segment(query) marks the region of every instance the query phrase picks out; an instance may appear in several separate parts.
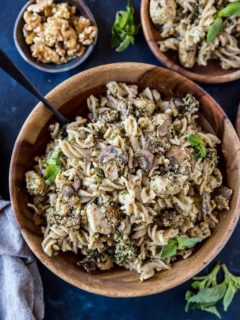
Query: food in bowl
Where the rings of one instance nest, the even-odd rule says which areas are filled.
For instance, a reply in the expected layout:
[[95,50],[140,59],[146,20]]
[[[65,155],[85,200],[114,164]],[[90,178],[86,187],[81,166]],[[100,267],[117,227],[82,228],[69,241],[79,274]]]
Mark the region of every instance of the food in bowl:
[[219,61],[221,68],[227,70],[233,68],[240,68],[240,49],[239,45],[240,33],[240,20],[239,13],[240,3],[235,1],[209,0],[171,0],[167,1],[161,0],[150,0],[150,5],[149,10],[152,22],[160,29],[161,39],[158,43],[160,51],[164,52],[171,50],[177,51],[180,63],[186,68],[191,68],[195,65],[203,66],[207,66],[208,61],[212,59]]
[[23,16],[25,23],[23,28],[23,32],[26,44],[30,46],[32,57],[37,59],[40,63],[48,63],[63,64],[77,57],[81,57],[89,46],[93,43],[97,35],[97,27],[93,25],[90,20],[82,16],[77,15],[76,7],[68,5],[66,2],[56,3],[52,0],[37,0],[35,4],[28,6]]
[[221,170],[218,168],[219,158],[217,146],[221,142],[214,134],[204,132],[198,122],[199,102],[189,93],[183,98],[164,99],[158,91],[146,88],[142,91],[135,85],[111,82],[106,85],[106,94],[96,97],[91,95],[86,101],[90,112],[88,119],[79,117],[62,129],[58,123],[50,126],[52,141],[48,144],[45,155],[36,158],[36,167],[26,173],[26,187],[33,200],[27,205],[34,210],[34,220],[42,226],[43,235],[42,248],[47,255],[52,256],[68,251],[74,252],[79,258],[78,264],[88,271],[107,270],[116,265],[138,272],[142,281],[153,276],[155,272],[170,268],[172,263],[180,258],[186,259],[192,254],[196,245],[211,236],[223,209],[228,210],[232,194],[232,190],[223,185]]

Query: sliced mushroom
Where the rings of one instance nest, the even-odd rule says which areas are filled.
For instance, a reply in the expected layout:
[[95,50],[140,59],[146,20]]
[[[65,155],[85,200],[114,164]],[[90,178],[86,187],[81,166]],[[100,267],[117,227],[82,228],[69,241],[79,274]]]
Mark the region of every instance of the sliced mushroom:
[[88,257],[88,256],[83,259],[83,260],[78,262],[78,265],[82,266],[87,272],[96,272],[98,268],[98,265],[96,259],[93,258],[95,257]]
[[170,127],[171,127],[172,122],[171,119],[166,119],[162,124],[158,126],[157,130],[158,134],[162,137],[162,136],[166,136],[169,132]]
[[62,190],[62,194],[67,197],[70,197],[74,195],[75,193],[74,189],[70,186],[66,185],[64,186],[63,186]]
[[150,171],[153,166],[154,162],[154,156],[150,151],[146,149],[143,149],[139,151],[137,155],[137,160],[139,167],[145,171]]
[[126,165],[128,162],[128,156],[126,152],[124,150],[118,157],[118,159],[121,165]]
[[122,165],[123,165],[127,164],[128,160],[128,156],[127,153],[119,148],[112,146],[108,146],[104,148],[103,148],[100,153],[99,156],[99,164],[102,165],[107,162],[111,160],[116,160]]
[[206,215],[210,213],[211,209],[210,199],[210,195],[207,193],[203,193],[202,198],[202,212]]
[[112,159],[116,158],[117,154],[117,148],[113,146],[108,146],[104,148],[103,148],[100,153],[99,156],[99,164],[102,165],[106,162]]
[[160,226],[166,228],[177,228],[183,225],[184,221],[184,220],[183,216],[177,213],[178,212],[172,209],[168,209],[170,210],[166,210],[158,216],[157,216],[154,218],[154,222]]
[[43,202],[45,199],[45,197],[44,196],[36,195],[33,197],[33,204],[36,206]]
[[216,189],[215,194],[216,195],[220,195],[226,199],[229,200],[231,199],[233,191],[231,191],[233,190],[224,186],[219,187],[221,188]]
[[80,190],[81,186],[81,178],[80,180],[79,176],[76,176],[74,179],[73,183],[73,187],[76,193],[77,192]]
[[177,146],[173,146],[168,150],[167,154],[166,154],[169,159],[172,160],[177,163],[180,164],[188,157],[188,153],[186,151],[184,147]]

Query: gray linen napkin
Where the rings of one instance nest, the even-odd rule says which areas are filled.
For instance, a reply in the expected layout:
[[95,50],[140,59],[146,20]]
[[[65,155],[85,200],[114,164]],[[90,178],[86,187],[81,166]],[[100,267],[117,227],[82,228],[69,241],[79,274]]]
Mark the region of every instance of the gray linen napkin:
[[9,202],[0,200],[0,320],[42,320],[44,317],[44,309],[43,288],[42,283],[36,262],[33,255],[23,239],[18,228],[16,221]]

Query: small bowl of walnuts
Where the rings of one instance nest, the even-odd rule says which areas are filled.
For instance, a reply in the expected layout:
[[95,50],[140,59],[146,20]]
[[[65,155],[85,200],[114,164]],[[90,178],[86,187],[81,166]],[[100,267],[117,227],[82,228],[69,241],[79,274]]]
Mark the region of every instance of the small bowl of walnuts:
[[97,41],[98,33],[96,22],[90,10],[82,0],[69,0],[65,1],[57,0],[33,0],[26,3],[19,14],[16,21],[14,29],[14,41],[19,52],[23,59],[33,66],[43,71],[54,73],[67,71],[76,67],[85,61],[89,56],[93,50]]

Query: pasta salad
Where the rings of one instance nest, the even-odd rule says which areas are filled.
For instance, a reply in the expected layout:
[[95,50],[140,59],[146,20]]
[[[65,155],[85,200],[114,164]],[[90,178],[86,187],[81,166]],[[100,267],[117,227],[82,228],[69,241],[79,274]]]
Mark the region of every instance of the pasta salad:
[[235,0],[150,0],[150,15],[154,24],[160,27],[161,39],[158,44],[161,51],[164,52],[171,50],[177,51],[180,63],[187,68],[191,68],[196,64],[202,66],[207,66],[208,60],[213,59],[219,61],[222,69],[240,68],[240,2]]
[[218,222],[220,211],[229,209],[232,190],[224,186],[221,172],[218,167],[219,160],[217,149],[220,140],[213,134],[204,132],[198,123],[199,102],[189,93],[183,98],[164,99],[158,91],[146,88],[142,91],[135,85],[128,85],[124,83],[109,82],[106,86],[106,94],[97,97],[91,96],[86,100],[90,113],[88,118],[79,117],[62,129],[58,123],[50,126],[51,140],[44,155],[36,158],[36,167],[26,173],[26,186],[32,200],[28,205],[33,211],[34,221],[42,226],[43,235],[42,248],[47,255],[54,256],[62,252],[70,251],[78,255],[78,264],[88,271],[107,270],[117,265],[139,273],[141,281],[152,277],[155,272],[170,268],[172,263],[180,258],[186,259],[192,254],[196,245],[212,235],[212,231]]

